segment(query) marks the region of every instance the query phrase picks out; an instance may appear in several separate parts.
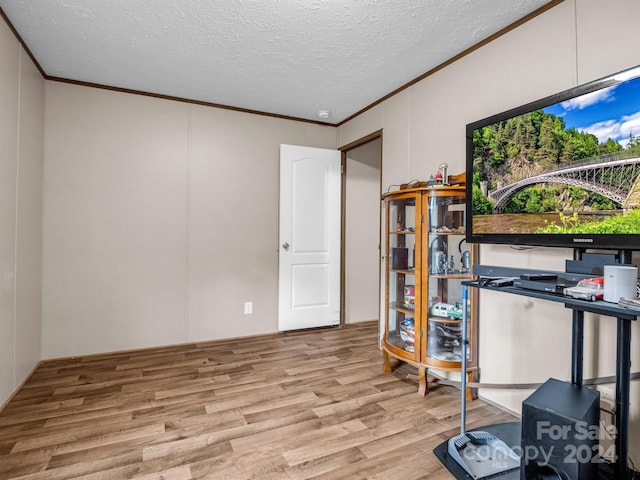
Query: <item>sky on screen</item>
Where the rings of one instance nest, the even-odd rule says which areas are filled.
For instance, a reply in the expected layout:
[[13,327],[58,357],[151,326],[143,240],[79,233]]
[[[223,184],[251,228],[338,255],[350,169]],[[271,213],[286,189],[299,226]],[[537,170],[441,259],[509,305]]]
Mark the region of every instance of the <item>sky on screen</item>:
[[625,147],[631,137],[640,136],[640,77],[620,84],[602,89],[544,108],[544,112],[553,114],[564,119],[567,129],[571,128],[593,134],[597,137],[600,143],[606,142],[608,138],[612,138]]

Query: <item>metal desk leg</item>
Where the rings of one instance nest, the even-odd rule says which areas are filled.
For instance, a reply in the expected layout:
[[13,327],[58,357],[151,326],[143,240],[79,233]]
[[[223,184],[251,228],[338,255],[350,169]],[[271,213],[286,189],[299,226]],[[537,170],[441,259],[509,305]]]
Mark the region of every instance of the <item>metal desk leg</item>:
[[615,419],[616,437],[615,441],[616,457],[615,473],[614,478],[619,479],[624,479],[628,478],[628,470],[627,466],[628,452],[628,439],[630,396],[631,338],[631,320],[627,319],[617,318],[617,351],[616,374],[616,410]]
[[583,386],[583,373],[584,325],[584,311],[572,310],[572,360],[571,381],[574,385]]

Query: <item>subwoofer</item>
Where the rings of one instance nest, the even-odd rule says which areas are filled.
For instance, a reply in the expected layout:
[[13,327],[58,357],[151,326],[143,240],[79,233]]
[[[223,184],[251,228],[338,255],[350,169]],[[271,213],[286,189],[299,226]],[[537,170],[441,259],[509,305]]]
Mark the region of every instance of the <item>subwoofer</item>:
[[521,480],[557,479],[566,480],[587,480],[596,479],[598,474],[599,448],[599,392],[590,388],[578,386],[551,378],[523,401],[522,408],[521,463]]

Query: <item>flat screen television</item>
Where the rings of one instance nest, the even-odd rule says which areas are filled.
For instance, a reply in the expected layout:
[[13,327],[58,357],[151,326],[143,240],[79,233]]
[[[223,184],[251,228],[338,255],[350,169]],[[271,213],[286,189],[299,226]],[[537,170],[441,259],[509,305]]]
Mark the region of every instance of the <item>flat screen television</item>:
[[591,82],[466,125],[467,241],[476,243],[640,250],[640,66]]

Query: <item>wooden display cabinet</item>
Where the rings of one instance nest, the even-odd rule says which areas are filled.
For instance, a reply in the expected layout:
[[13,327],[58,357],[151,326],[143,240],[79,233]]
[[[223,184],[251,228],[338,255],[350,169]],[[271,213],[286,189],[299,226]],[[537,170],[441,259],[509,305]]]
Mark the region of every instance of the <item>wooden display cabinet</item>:
[[[445,371],[460,371],[462,356],[462,281],[471,279],[470,267],[476,262],[477,250],[476,245],[467,245],[465,239],[465,186],[449,186],[439,185],[405,189],[384,194],[386,217],[386,268],[385,292],[386,314],[384,335],[382,341],[385,373],[392,370],[389,356],[416,366],[419,372],[419,394],[428,394],[427,372],[429,368]],[[476,294],[472,292],[467,306],[470,338],[467,354],[469,376],[471,381],[477,378],[477,361]]]

